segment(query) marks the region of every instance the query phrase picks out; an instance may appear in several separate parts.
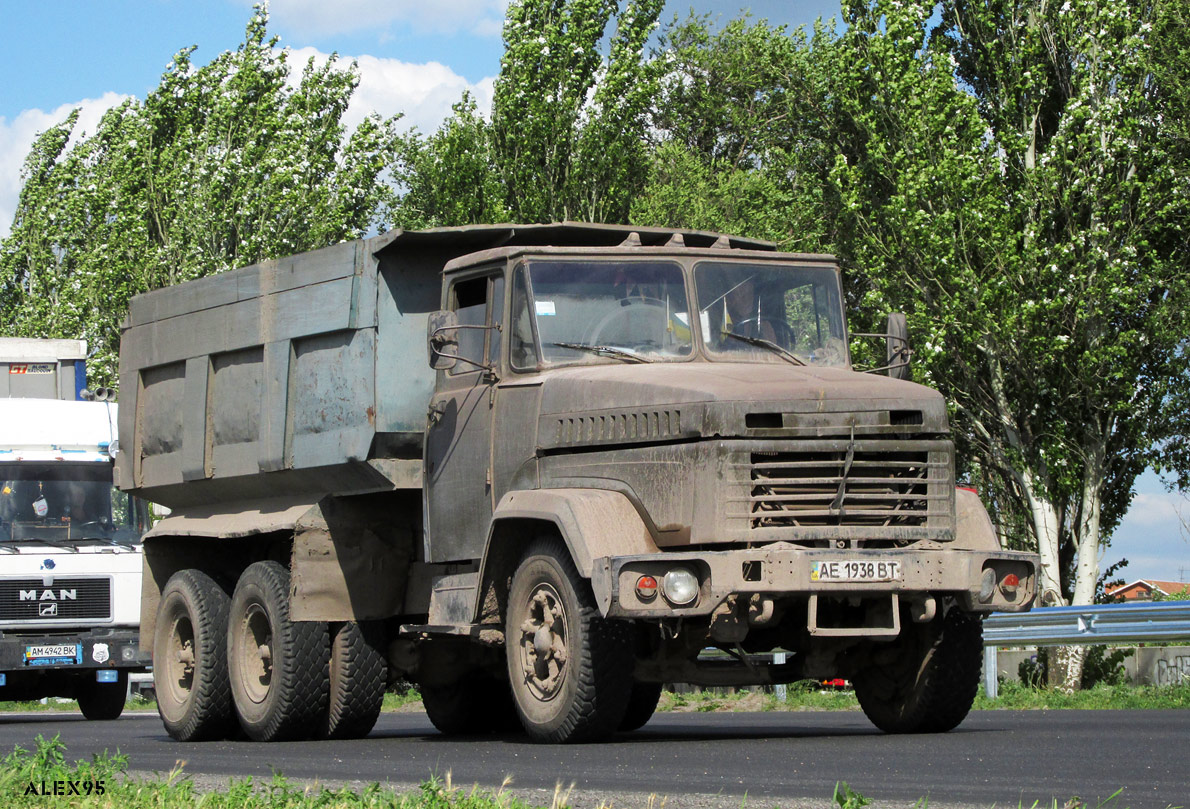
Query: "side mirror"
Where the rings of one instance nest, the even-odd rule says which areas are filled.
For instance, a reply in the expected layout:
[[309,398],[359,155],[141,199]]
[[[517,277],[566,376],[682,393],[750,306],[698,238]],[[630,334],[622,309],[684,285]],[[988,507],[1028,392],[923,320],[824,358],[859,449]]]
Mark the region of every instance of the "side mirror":
[[428,357],[431,368],[435,370],[449,370],[456,365],[458,358],[458,320],[457,313],[450,311],[435,311],[430,314],[428,320]]
[[912,353],[908,342],[907,319],[903,313],[889,313],[886,334],[887,356],[887,373],[892,379],[910,380],[911,376],[909,364]]

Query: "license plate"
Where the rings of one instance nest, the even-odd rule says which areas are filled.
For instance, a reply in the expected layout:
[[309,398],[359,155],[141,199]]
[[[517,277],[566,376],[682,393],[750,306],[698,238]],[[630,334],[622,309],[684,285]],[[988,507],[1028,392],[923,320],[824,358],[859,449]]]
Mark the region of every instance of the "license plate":
[[25,652],[25,660],[28,665],[68,664],[81,662],[81,644],[59,644],[57,645],[47,645],[27,646]]
[[838,582],[888,582],[901,580],[901,562],[890,561],[847,560],[833,560],[829,561],[812,561],[811,581]]

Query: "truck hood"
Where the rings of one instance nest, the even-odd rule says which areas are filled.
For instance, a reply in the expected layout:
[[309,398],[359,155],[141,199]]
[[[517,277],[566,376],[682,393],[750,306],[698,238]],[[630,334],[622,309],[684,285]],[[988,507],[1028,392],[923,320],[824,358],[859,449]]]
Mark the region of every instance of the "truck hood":
[[11,576],[101,574],[142,570],[143,550],[139,545],[132,548],[102,544],[79,544],[77,552],[47,544],[22,541],[18,543],[0,543],[0,563],[4,567],[0,578]]
[[746,436],[844,432],[875,433],[912,428],[914,432],[941,434],[948,431],[945,401],[937,391],[914,383],[843,369],[781,364],[692,362],[688,363],[584,366],[557,370],[543,376],[539,431],[543,448],[580,443],[688,439],[703,436]]

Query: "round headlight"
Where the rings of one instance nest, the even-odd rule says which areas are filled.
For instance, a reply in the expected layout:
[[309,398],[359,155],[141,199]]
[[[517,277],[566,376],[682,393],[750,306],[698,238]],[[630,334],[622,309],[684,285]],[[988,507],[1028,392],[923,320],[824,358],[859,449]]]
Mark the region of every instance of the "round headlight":
[[662,582],[662,590],[666,599],[675,605],[682,606],[695,602],[699,594],[699,580],[692,571],[686,568],[675,568],[666,573]]

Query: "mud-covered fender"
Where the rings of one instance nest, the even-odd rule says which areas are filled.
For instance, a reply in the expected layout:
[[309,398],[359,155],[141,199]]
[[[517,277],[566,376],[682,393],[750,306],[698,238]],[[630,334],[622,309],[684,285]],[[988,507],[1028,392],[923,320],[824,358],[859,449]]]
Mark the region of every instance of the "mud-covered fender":
[[974,550],[1001,550],[1001,544],[990,517],[976,492],[966,489],[958,488],[955,493],[956,497],[956,532],[955,537],[957,546]]
[[[547,489],[510,491],[501,498],[494,511],[480,571],[480,585],[475,612],[477,620],[491,613],[492,605],[484,601],[492,597],[492,582],[503,575],[510,575],[519,559],[519,551],[534,537],[522,536],[526,523],[548,523],[553,525],[565,544],[580,575],[590,579],[596,567],[595,560],[604,557],[658,553],[658,548],[645,522],[631,501],[622,493],[606,490],[579,488]],[[596,597],[602,612],[606,613],[607,605],[596,587]],[[518,556],[512,558],[514,547]]]

